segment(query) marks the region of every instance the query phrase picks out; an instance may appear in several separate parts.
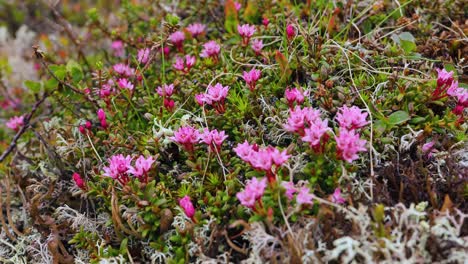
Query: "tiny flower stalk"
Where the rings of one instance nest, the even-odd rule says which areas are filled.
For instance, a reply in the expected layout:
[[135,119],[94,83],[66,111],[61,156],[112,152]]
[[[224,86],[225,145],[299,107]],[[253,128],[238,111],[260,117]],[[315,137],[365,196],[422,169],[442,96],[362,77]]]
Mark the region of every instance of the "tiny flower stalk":
[[245,24],[243,25],[238,25],[237,28],[239,34],[242,38],[242,46],[244,47],[248,46],[250,39],[254,34],[256,30],[254,25]]

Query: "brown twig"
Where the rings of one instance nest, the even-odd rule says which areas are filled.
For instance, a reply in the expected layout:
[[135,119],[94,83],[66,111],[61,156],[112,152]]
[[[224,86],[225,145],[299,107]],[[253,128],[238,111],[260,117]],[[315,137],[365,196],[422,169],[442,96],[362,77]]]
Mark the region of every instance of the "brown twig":
[[33,115],[41,104],[42,104],[49,95],[46,91],[41,99],[37,100],[35,104],[33,106],[31,110],[24,118],[23,122],[24,124],[15,135],[7,149],[6,149],[0,157],[0,162],[3,162],[8,155],[14,150],[17,144],[17,140],[25,133],[30,124],[29,123]]

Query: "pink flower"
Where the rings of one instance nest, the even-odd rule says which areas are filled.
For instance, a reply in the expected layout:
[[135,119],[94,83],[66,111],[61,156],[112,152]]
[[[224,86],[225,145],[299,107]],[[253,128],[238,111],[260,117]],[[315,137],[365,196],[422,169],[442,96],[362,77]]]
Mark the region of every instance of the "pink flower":
[[217,58],[220,51],[220,45],[215,42],[217,41],[211,40],[203,45],[203,49],[200,56],[203,58],[207,58],[210,57],[217,61]]
[[222,84],[218,83],[217,84],[213,86],[209,85],[207,89],[207,93],[205,96],[205,101],[206,103],[211,105],[215,102],[221,102],[225,100],[228,94],[229,88],[229,86],[223,86]]
[[236,154],[244,161],[250,163],[250,154],[254,152],[252,147],[245,139],[244,143],[240,144],[239,144],[233,149]]
[[244,71],[243,74],[243,78],[249,86],[249,88],[252,92],[255,89],[256,83],[260,78],[261,74],[261,71],[256,69],[253,69],[248,72]]
[[127,65],[122,63],[118,63],[113,66],[113,70],[120,75],[124,76],[129,77],[134,75],[135,71],[134,69]]
[[260,181],[255,177],[250,180],[248,180],[245,188],[243,192],[241,192],[237,193],[236,197],[238,198],[242,205],[243,205],[252,209],[255,204],[255,202],[263,196],[265,188],[266,188],[266,178],[262,178]]
[[92,128],[92,124],[88,119],[85,123],[85,128],[87,129],[91,129]]
[[79,128],[79,132],[84,135],[86,135],[86,130],[84,126],[82,125],[80,125]]
[[429,152],[433,147],[435,143],[434,141],[429,141],[431,142],[425,143],[422,147],[422,151],[425,153]]
[[220,149],[221,146],[224,141],[224,140],[229,136],[225,135],[225,131],[223,131],[219,132],[219,131],[215,129],[210,131],[208,128],[205,128],[203,133],[200,136],[200,141],[203,142],[209,146],[211,150],[215,151]]
[[175,104],[175,101],[171,99],[165,98],[164,97],[163,103],[164,107],[169,111],[172,112],[174,108]]
[[174,136],[170,138],[171,140],[180,144],[188,151],[193,151],[194,147],[194,144],[198,142],[200,134],[199,133],[196,129],[190,126],[183,126],[178,129],[178,130],[174,132]]
[[185,34],[181,31],[177,31],[173,33],[168,37],[168,38],[170,42],[174,44],[179,51],[182,52],[183,44],[184,39],[185,41]]
[[137,59],[140,64],[144,64],[148,62],[150,51],[150,49],[149,48],[139,49],[137,56]]
[[134,87],[134,86],[128,79],[124,78],[119,78],[117,82],[118,86],[122,89],[126,89],[128,90],[133,91]]
[[203,106],[205,103],[205,94],[203,93],[199,93],[201,94],[196,94],[195,97],[195,99],[198,105],[199,104],[201,106]]
[[281,184],[286,190],[285,194],[288,199],[291,200],[293,199],[294,195],[297,191],[297,190],[293,182],[289,182],[283,181]]
[[252,39],[251,47],[254,51],[257,56],[261,54],[261,49],[262,51],[264,44],[263,46],[263,41],[260,39],[254,39],[253,41]]
[[252,153],[249,160],[252,167],[256,169],[262,170],[267,172],[271,172],[272,164],[273,166],[273,161],[270,152],[264,149]]
[[359,108],[355,106],[350,107],[350,108],[345,105],[342,106],[342,107],[338,109],[338,114],[337,112],[336,118],[341,128],[345,128],[349,130],[358,129],[363,127],[369,123],[366,119],[368,115],[368,113],[363,111]]
[[237,2],[234,2],[235,7],[236,11],[239,11],[241,9],[242,5],[242,4],[236,1]]
[[313,201],[312,201],[314,197],[313,194],[310,194],[310,189],[307,187],[301,187],[296,197],[296,201],[299,205],[304,204],[313,204]]
[[186,216],[192,219],[195,214],[195,209],[193,205],[189,196],[187,194],[186,196],[179,200],[179,206],[182,207]]
[[273,163],[277,166],[280,166],[284,164],[284,163],[292,156],[287,154],[287,150],[285,150],[281,151],[276,148],[270,146],[266,149],[268,150]]
[[269,19],[265,17],[262,19],[262,23],[265,28],[268,27],[269,23]]
[[286,28],[287,38],[290,40],[295,37],[296,33],[296,31],[293,25],[289,24],[288,24]]
[[204,33],[206,26],[200,23],[193,23],[188,26],[187,29],[194,38]]
[[286,89],[285,92],[285,97],[291,109],[295,101],[298,104],[302,104],[304,101],[304,93],[300,90],[297,88],[293,88],[289,89]]
[[104,129],[106,129],[108,125],[107,124],[106,119],[106,115],[103,109],[101,107],[99,110],[98,108],[97,115],[101,125]]
[[103,84],[100,90],[99,91],[99,95],[101,99],[104,99],[108,97],[112,94],[114,90],[110,84]]
[[128,169],[128,168],[131,164],[132,159],[130,155],[128,155],[125,157],[121,154],[117,154],[119,155],[115,155],[111,156],[109,160],[108,159],[109,166],[103,168],[104,172],[104,176],[110,177],[117,180],[123,184],[125,185],[129,180],[127,173]]
[[74,181],[77,186],[78,187],[83,190],[87,189],[86,188],[85,181],[81,178],[80,174],[79,174],[75,172],[72,177]]
[[290,110],[288,120],[287,118],[287,123],[283,126],[287,131],[292,132],[298,132],[303,131],[305,127],[305,122],[304,124],[305,118],[305,112],[299,107],[301,106],[296,106],[295,108]]
[[321,145],[321,141],[322,137],[331,129],[328,126],[328,120],[326,119],[322,121],[321,119],[318,119],[314,122],[310,123],[310,127],[305,129],[304,130],[304,135],[301,139],[305,142],[309,142],[310,146],[313,147],[317,147]]
[[112,42],[111,47],[114,53],[114,56],[119,57],[123,57],[125,53],[124,47],[124,43],[122,41],[118,40]]
[[243,44],[245,47],[248,43],[251,37],[252,37],[256,30],[254,25],[245,24],[243,25],[238,25],[237,27],[239,35],[243,38]]
[[176,61],[173,65],[173,67],[177,70],[181,71],[185,73],[188,73],[192,66],[195,65],[196,59],[194,56],[186,55],[184,61],[184,58],[176,57]]
[[440,86],[445,85],[443,84],[451,85],[453,81],[453,71],[448,72],[444,69],[438,69],[437,67],[436,71],[438,72],[437,85]]
[[158,86],[157,90],[156,90],[158,94],[159,95],[163,97],[171,97],[173,95],[174,91],[174,84],[168,84],[170,85],[164,84],[162,86]]
[[128,167],[128,173],[132,174],[137,177],[140,178],[145,175],[150,171],[152,165],[155,161],[153,157],[151,156],[147,158],[146,158],[142,155],[141,155],[136,159],[134,167],[130,165]]
[[358,134],[355,133],[355,130],[349,130],[341,128],[340,127],[339,134],[336,138],[338,154],[342,159],[350,163],[360,157],[356,153],[366,151],[365,144],[366,146],[366,140],[361,140]]
[[13,116],[15,117],[11,117],[6,123],[6,127],[7,127],[15,131],[18,131],[20,127],[22,127],[24,124],[24,116]]
[[340,188],[336,188],[332,196],[331,197],[332,202],[338,204],[342,204],[346,202],[346,201],[341,195],[341,190]]

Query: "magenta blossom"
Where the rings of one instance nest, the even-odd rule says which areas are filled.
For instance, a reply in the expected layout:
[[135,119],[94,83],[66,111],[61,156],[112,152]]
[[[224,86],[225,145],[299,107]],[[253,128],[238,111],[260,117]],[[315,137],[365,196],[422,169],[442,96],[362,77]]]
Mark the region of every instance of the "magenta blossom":
[[241,3],[236,1],[235,3],[234,1],[234,5],[237,12],[238,11],[241,9],[242,5]]
[[299,205],[306,204],[313,204],[313,201],[314,195],[310,193],[310,189],[307,187],[301,187],[296,197],[296,201]]
[[150,51],[150,49],[149,48],[139,49],[137,56],[137,60],[140,64],[144,64],[148,62]]
[[168,37],[168,38],[171,43],[173,43],[178,50],[179,52],[183,52],[183,42],[185,39],[185,34],[181,31],[177,31],[173,33]]
[[437,84],[437,88],[433,91],[432,96],[432,100],[437,100],[443,98],[447,96],[448,89],[451,88],[454,81],[453,76],[453,71],[448,72],[444,69],[435,69],[438,73]]
[[136,159],[135,164],[135,166],[128,166],[128,173],[129,173],[141,179],[144,175],[146,180],[147,178],[147,174],[150,170],[152,165],[155,161],[153,157],[151,156],[147,158],[146,158],[142,155],[141,155]]
[[183,146],[187,151],[192,152],[194,149],[194,144],[195,144],[199,141],[200,133],[194,128],[190,126],[183,126],[178,129],[178,130],[174,132],[174,136],[170,138],[173,141]]
[[131,164],[132,159],[130,155],[124,156],[121,154],[117,154],[119,155],[114,155],[110,157],[108,161],[109,165],[109,166],[103,168],[104,172],[104,176],[110,177],[114,179],[119,181],[120,183],[124,185],[129,181],[128,174],[127,175],[128,168]]
[[293,39],[296,35],[296,31],[293,25],[289,24],[288,24],[286,28],[286,31],[287,37],[289,40]]
[[86,185],[84,180],[82,179],[81,175],[75,172],[72,177],[74,181],[77,186],[78,187],[83,190],[87,189],[86,188]]
[[176,61],[173,65],[173,66],[176,70],[181,71],[184,73],[188,73],[192,66],[193,67],[195,65],[196,59],[194,56],[186,55],[184,61],[184,58],[176,57]]
[[104,129],[106,129],[108,125],[107,126],[106,117],[105,111],[101,108],[99,110],[98,108],[97,115],[101,125]]
[[130,77],[134,75],[135,71],[134,69],[127,65],[122,63],[118,63],[113,66],[113,70],[118,74],[122,76]]
[[18,131],[20,127],[22,127],[24,124],[24,116],[15,116],[13,117],[12,117],[7,121],[5,125],[9,128],[15,131]]
[[114,53],[114,56],[119,57],[123,57],[125,55],[124,44],[122,41],[118,40],[112,42],[111,47]]
[[220,45],[215,42],[217,41],[211,40],[203,45],[203,49],[200,55],[203,58],[211,58],[216,62],[217,62],[219,53],[220,53]]
[[179,201],[179,205],[182,209],[183,208],[185,215],[190,218],[193,220],[193,218],[195,214],[195,209],[193,205],[189,196],[187,195],[180,199]]
[[424,152],[429,158],[433,156],[433,154],[438,152],[437,149],[434,148],[435,142],[433,140],[429,142],[424,144],[422,147],[423,154]]
[[295,186],[293,182],[289,182],[283,181],[281,184],[286,190],[285,194],[288,199],[291,200],[293,199],[295,193],[298,192],[298,191]]
[[206,104],[211,106],[219,113],[224,113],[225,109],[225,100],[228,94],[229,90],[229,86],[223,86],[222,84],[218,83],[216,85],[212,86],[213,85],[208,85],[206,94],[197,94],[195,97],[197,103],[201,105]]
[[250,91],[254,91],[256,84],[256,82],[260,79],[261,75],[261,71],[256,69],[253,69],[248,72],[244,71],[243,74],[243,79],[245,80],[249,87]]
[[255,177],[250,180],[248,180],[246,185],[244,191],[237,193],[236,197],[238,198],[242,205],[253,209],[254,206],[256,201],[258,200],[263,196],[266,186],[267,179],[263,177],[260,181]]
[[189,31],[193,38],[194,38],[204,33],[206,26],[204,24],[198,23],[194,23],[187,26],[187,31]]
[[349,130],[340,128],[339,135],[335,137],[337,143],[337,147],[338,155],[344,160],[350,163],[359,158],[358,154],[356,153],[366,151],[366,140],[361,140],[358,134],[355,133],[355,130]]
[[134,87],[134,86],[128,79],[124,78],[119,78],[117,82],[118,86],[122,89],[126,89],[128,90],[133,91]]
[[224,140],[229,136],[225,135],[225,131],[223,131],[219,132],[219,131],[215,129],[210,131],[208,128],[205,128],[202,134],[200,134],[200,142],[204,142],[206,144],[210,147],[210,151],[219,151],[221,146],[224,141]]
[[305,136],[305,131],[306,127],[312,127],[312,124],[316,122],[316,121],[321,122],[323,121],[320,118],[320,111],[311,107],[306,107],[302,109],[300,106],[296,106],[294,109],[290,109],[289,117],[288,117],[287,122],[283,127],[290,132],[297,132],[301,136]]
[[368,115],[368,113],[363,111],[359,108],[355,106],[349,107],[345,105],[342,106],[342,107],[338,109],[338,114],[337,112],[336,118],[338,122],[340,127],[343,128],[350,130],[362,128],[363,127],[369,123],[366,119]]
[[341,190],[340,188],[336,188],[332,196],[331,197],[331,201],[334,203],[338,204],[342,204],[346,202],[346,201],[341,195]]
[[316,148],[320,146],[321,144],[322,138],[326,138],[326,133],[331,130],[328,126],[328,120],[326,119],[322,121],[319,117],[318,119],[317,119],[313,122],[310,123],[310,127],[305,129],[304,130],[304,135],[302,138],[303,141],[309,143],[311,147]]
[[271,182],[275,182],[275,174],[278,170],[290,157],[290,155],[288,155],[286,150],[281,151],[271,146],[264,148],[260,148],[256,145],[251,145],[246,141],[243,143],[238,145],[233,149],[238,156],[244,161],[250,164],[254,169],[260,170],[266,172],[267,179]]
[[247,46],[251,37],[253,36],[256,30],[254,25],[245,24],[243,25],[238,25],[237,28],[239,34],[242,38],[242,44],[243,46]]
[[305,95],[303,91],[297,88],[292,88],[290,89],[286,89],[285,92],[285,97],[288,102],[288,106],[289,105],[291,109],[295,103],[299,105],[303,103],[305,98]]
[[264,17],[262,20],[262,23],[265,28],[268,27],[269,23],[270,22],[268,18]]
[[264,45],[262,40],[260,39],[253,39],[251,43],[251,47],[254,51],[257,56],[260,55]]
[[162,86],[158,86],[157,90],[156,91],[158,94],[159,95],[163,97],[171,97],[173,95],[174,91],[174,84],[168,84],[170,85],[164,84]]

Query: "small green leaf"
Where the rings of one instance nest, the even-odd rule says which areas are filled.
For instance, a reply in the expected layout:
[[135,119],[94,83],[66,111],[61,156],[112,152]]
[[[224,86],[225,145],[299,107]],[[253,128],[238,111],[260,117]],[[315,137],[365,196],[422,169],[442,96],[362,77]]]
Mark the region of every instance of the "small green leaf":
[[64,65],[50,65],[49,68],[59,80],[64,80],[65,77],[67,73],[67,71]]
[[81,67],[76,61],[72,60],[71,60],[67,63],[66,68],[67,72],[71,75],[72,79],[75,83],[78,82],[84,78],[84,76]]
[[24,85],[33,92],[36,93],[40,92],[42,85],[42,83],[29,80],[25,80],[27,81],[24,81]]
[[410,118],[409,114],[406,112],[401,110],[391,114],[388,118],[388,124],[393,125],[395,125],[403,123],[409,120]]

